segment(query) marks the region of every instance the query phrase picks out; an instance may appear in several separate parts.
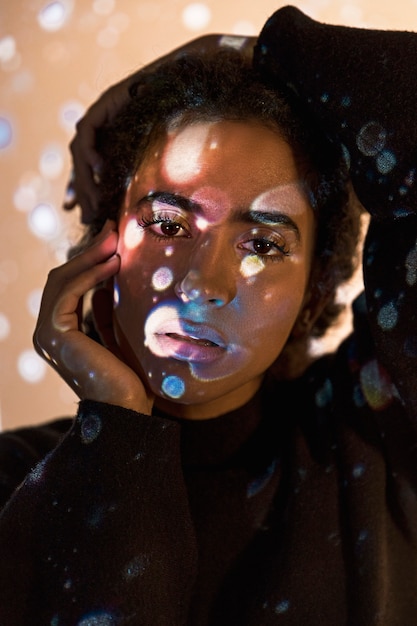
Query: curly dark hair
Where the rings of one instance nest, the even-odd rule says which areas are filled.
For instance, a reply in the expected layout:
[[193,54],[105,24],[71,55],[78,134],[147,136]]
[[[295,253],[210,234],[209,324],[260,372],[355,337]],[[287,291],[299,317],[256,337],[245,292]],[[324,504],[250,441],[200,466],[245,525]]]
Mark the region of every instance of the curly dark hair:
[[88,237],[98,233],[107,218],[116,219],[129,182],[144,157],[147,149],[167,128],[172,121],[179,119],[181,125],[198,121],[231,120],[240,121],[255,120],[278,132],[290,145],[298,158],[301,177],[306,187],[317,221],[316,245],[309,289],[309,300],[288,342],[281,359],[288,374],[294,370],[294,363],[304,362],[309,339],[321,337],[337,319],[343,308],[337,300],[337,288],[350,278],[356,268],[358,259],[356,252],[360,234],[360,208],[352,195],[347,168],[341,146],[324,132],[317,120],[312,120],[305,108],[292,93],[282,86],[271,88],[266,86],[247,60],[236,50],[223,48],[215,52],[184,55],[176,59],[165,62],[152,72],[144,71],[139,82],[131,88],[131,99],[111,124],[101,130],[99,141],[99,148],[104,164],[101,176],[101,200],[99,214],[89,228]]

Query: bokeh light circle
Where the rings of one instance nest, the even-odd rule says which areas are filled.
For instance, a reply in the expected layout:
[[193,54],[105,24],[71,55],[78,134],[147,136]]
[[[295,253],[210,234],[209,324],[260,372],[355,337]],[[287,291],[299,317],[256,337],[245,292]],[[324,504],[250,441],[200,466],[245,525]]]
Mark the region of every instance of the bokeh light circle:
[[44,203],[40,203],[30,212],[28,222],[29,227],[35,236],[46,240],[54,238],[59,234],[60,226],[60,221],[56,210],[52,205]]
[[207,27],[211,20],[211,11],[208,5],[201,3],[191,3],[184,8],[182,15],[182,20],[185,27],[192,31],[200,30]]
[[20,375],[26,382],[33,383],[39,382],[44,378],[46,371],[46,364],[34,350],[28,349],[21,353],[18,358],[18,371]]

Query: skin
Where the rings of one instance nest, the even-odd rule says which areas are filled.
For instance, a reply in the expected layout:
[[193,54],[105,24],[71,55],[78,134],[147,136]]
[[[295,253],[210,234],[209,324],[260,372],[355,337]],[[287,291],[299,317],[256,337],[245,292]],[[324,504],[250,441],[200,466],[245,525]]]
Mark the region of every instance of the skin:
[[[170,414],[189,419],[205,419],[219,416],[244,404],[257,392],[266,371],[281,352],[305,302],[315,240],[314,215],[300,181],[300,171],[292,150],[278,133],[257,122],[216,121],[174,126],[151,147],[129,186],[116,231],[114,223],[108,223],[90,249],[50,274],[34,341],[40,351],[79,395],[151,413],[153,403]],[[115,289],[113,319],[108,305],[109,289],[95,301],[96,319],[109,350],[87,338],[78,328],[77,307],[81,297],[102,280]]]
[[79,205],[81,209],[81,220],[87,224],[92,222],[98,210],[99,200],[99,189],[97,185],[102,164],[100,156],[96,149],[96,136],[97,130],[103,127],[105,123],[111,122],[121,109],[129,100],[129,89],[132,84],[141,80],[144,71],[150,71],[156,68],[165,61],[187,52],[214,50],[223,46],[229,46],[240,50],[241,54],[251,59],[256,41],[255,37],[242,36],[225,34],[208,34],[196,38],[162,56],[153,62],[107,89],[91,106],[77,124],[76,131],[70,145],[72,156],[72,175],[68,185],[66,196],[63,209],[70,210]]

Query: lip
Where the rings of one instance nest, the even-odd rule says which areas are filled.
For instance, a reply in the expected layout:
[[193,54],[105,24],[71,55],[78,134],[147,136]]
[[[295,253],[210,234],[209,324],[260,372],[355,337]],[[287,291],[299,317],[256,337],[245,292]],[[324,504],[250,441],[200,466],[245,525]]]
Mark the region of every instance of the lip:
[[159,347],[165,355],[181,360],[206,363],[214,361],[218,359],[225,354],[226,349],[226,345],[224,340],[218,332],[208,326],[191,323],[187,321],[178,319],[171,322],[166,322],[155,331],[154,335]]

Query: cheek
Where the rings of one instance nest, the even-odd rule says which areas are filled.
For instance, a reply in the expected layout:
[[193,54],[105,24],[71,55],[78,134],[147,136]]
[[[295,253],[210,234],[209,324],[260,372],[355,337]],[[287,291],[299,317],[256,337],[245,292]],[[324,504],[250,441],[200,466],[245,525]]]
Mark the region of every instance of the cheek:
[[251,313],[248,317],[247,334],[257,339],[258,343],[266,353],[272,356],[277,356],[290,334],[302,306],[304,295],[303,282],[297,287],[296,283],[290,281],[273,289],[269,289],[257,294],[256,298],[252,297],[252,301],[248,303]]
[[125,325],[133,322],[137,327],[139,323],[143,323],[152,308],[165,299],[173,297],[176,278],[176,272],[169,251],[163,256],[159,255],[157,260],[152,258],[152,254],[147,248],[146,255],[141,253],[140,249],[120,251],[122,261],[119,273],[115,279],[114,301],[116,318]]

